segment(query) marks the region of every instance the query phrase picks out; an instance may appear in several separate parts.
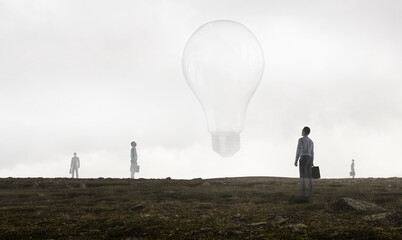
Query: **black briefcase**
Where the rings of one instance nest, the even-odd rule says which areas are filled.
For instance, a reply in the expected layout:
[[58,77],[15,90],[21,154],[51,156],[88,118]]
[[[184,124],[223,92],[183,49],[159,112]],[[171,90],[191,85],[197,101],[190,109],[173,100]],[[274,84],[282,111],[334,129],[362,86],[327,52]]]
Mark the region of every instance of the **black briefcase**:
[[318,179],[322,176],[320,176],[320,171],[318,166],[313,166],[312,169],[312,178],[314,179]]

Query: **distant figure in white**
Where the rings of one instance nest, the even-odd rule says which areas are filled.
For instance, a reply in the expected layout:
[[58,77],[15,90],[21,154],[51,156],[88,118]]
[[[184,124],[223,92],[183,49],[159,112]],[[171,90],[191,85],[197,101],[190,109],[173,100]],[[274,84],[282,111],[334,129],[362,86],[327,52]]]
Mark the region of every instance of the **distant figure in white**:
[[312,169],[314,157],[314,144],[312,140],[308,136],[310,133],[310,127],[304,127],[302,131],[302,135],[303,137],[298,140],[298,144],[297,148],[296,157],[294,164],[297,168],[299,158],[300,158],[299,171],[301,183],[301,196],[306,196],[305,189],[305,181],[307,177],[309,184],[309,195],[313,195]]
[[350,173],[350,177],[351,175],[354,180],[355,177],[355,172],[354,163],[354,159],[352,159],[351,169]]
[[74,153],[74,156],[71,161],[70,170],[70,174],[72,174],[72,178],[74,178],[74,171],[76,174],[76,178],[78,178],[78,168],[80,168],[80,159],[78,158],[76,153]]
[[131,178],[134,179],[134,174],[139,171],[139,166],[137,164],[137,159],[138,157],[136,149],[136,145],[137,145],[135,141],[133,141],[132,143],[131,141],[131,146],[132,146],[130,154],[131,158],[131,167],[130,165]]

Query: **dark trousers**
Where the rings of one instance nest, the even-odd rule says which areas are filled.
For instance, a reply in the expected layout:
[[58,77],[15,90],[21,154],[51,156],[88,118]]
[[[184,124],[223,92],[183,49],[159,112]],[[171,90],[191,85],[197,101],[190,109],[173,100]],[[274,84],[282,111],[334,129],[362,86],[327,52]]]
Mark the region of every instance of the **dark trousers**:
[[309,183],[309,194],[311,195],[313,192],[312,172],[312,163],[313,165],[312,158],[309,156],[303,156],[300,158],[299,169],[301,184],[301,195],[304,196],[305,194],[305,182],[306,178],[308,179]]
[[76,178],[78,178],[78,168],[74,168],[73,166],[71,173],[72,173],[72,178],[74,178],[74,171],[76,174]]
[[300,177],[301,178],[312,178],[312,158],[309,156],[302,156],[300,159],[299,169]]

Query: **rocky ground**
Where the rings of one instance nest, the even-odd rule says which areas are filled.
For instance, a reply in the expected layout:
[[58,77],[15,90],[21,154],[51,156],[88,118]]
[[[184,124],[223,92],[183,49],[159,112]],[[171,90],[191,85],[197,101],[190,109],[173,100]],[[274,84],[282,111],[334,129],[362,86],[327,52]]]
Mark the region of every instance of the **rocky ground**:
[[0,239],[321,239],[402,239],[402,178],[375,179],[322,179],[315,181],[315,194],[310,197],[298,197],[299,180],[290,178],[250,177],[236,178],[179,180],[165,179],[84,179],[6,178],[0,179]]

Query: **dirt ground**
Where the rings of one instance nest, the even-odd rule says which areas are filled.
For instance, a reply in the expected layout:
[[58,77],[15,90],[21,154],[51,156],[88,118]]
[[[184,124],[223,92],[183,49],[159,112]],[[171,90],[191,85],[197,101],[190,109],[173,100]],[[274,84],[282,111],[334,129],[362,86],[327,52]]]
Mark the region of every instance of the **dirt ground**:
[[[402,178],[334,179],[325,179],[315,180],[314,195],[309,197],[299,197],[299,179],[291,178],[256,177],[235,178],[179,180],[167,179],[127,179],[5,178],[0,179],[0,239],[236,239],[350,239],[402,239],[401,215],[402,211]],[[349,205],[348,201],[357,203],[357,207]]]

